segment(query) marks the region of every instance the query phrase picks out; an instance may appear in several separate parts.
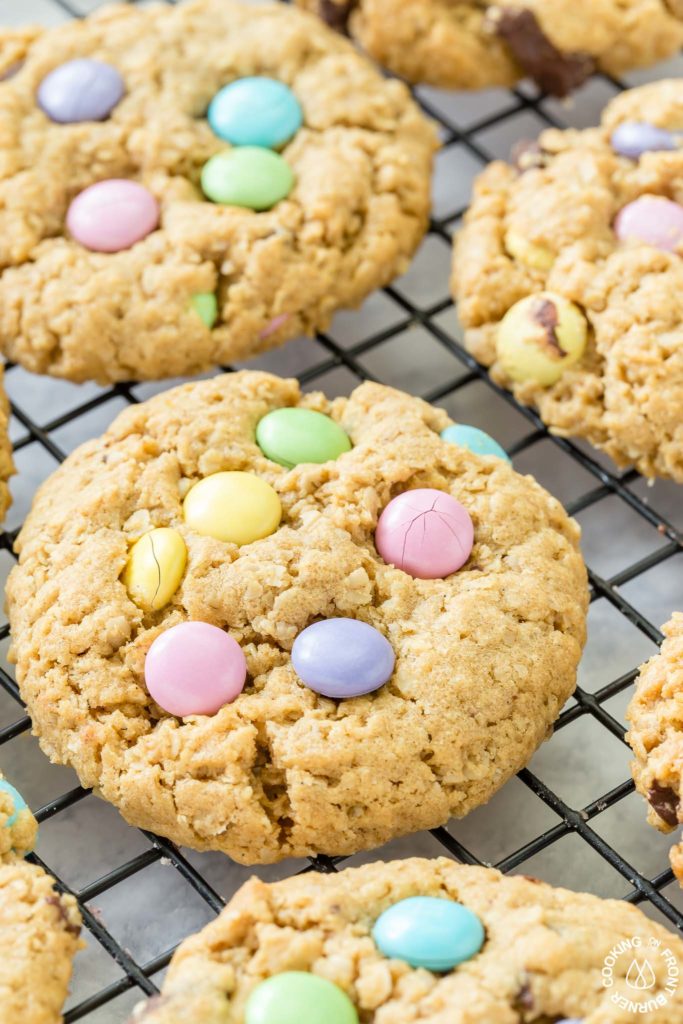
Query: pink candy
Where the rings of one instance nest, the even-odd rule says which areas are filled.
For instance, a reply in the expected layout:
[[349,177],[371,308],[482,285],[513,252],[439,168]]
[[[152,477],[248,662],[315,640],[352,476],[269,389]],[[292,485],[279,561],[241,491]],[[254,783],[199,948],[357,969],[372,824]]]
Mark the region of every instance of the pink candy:
[[129,248],[152,232],[158,226],[160,213],[157,199],[141,184],[125,179],[110,179],[93,184],[77,195],[70,205],[67,216],[67,227],[74,239],[90,250],[105,252],[115,252]]
[[615,232],[620,241],[625,242],[637,241],[665,251],[675,251],[683,242],[683,206],[664,197],[652,195],[644,195],[622,208],[615,220],[614,227]]
[[172,627],[161,634],[153,641],[145,660],[145,680],[150,696],[168,713],[180,717],[215,714],[220,708],[236,699],[244,687],[247,669],[245,657],[239,644],[220,628],[203,622],[189,621]]
[[443,578],[462,567],[471,553],[474,537],[473,523],[466,509],[451,495],[435,489],[415,489],[400,494],[389,503],[380,516],[375,535],[375,544],[384,561],[394,565],[414,577],[426,579]]

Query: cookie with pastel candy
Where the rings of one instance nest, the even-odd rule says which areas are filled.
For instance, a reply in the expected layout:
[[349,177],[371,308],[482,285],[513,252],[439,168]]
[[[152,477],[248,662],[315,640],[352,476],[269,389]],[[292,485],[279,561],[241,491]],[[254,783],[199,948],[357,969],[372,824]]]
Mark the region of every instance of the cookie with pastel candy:
[[[199,849],[218,849],[247,864],[316,853],[351,853],[465,813],[488,799],[507,777],[528,761],[572,690],[583,639],[587,593],[576,525],[532,478],[519,476],[492,438],[418,399],[369,382],[334,402],[269,374],[240,372],[170,390],[121,414],[104,436],[75,452],[43,487],[17,543],[20,560],[7,585],[20,690],[46,753],[75,767],[82,782],[116,804],[128,821]],[[54,600],[36,600],[36,586],[49,578]],[[89,740],[96,730],[97,758]]]
[[561,436],[585,438],[621,467],[633,466],[647,477],[665,477],[683,483],[683,249],[683,83],[674,78],[624,92],[606,105],[599,127],[579,131],[550,129],[509,164],[496,160],[479,176],[470,209],[455,243],[452,284],[467,349],[489,369],[493,381],[512,390],[518,400],[535,408],[550,431]]
[[509,1024],[526,1021],[547,1024],[622,1024],[637,1017],[621,1008],[635,997],[629,968],[647,957],[650,973],[647,993],[637,992],[637,999],[660,1024],[679,1024],[683,1014],[683,990],[678,983],[678,963],[683,962],[683,939],[631,904],[557,888],[531,876],[506,876],[491,868],[463,865],[447,859],[430,860],[413,858],[343,869],[330,873],[307,872],[269,884],[253,877],[235,894],[221,914],[197,934],[185,940],[173,956],[159,996],[136,1007],[128,1024],[183,1024],[187,1021],[218,1024],[234,1019],[249,1024],[375,1024],[424,1021],[433,1024]]
[[3,1024],[60,1024],[71,975],[73,958],[83,944],[80,939],[81,917],[74,897],[56,890],[53,879],[40,867],[23,859],[34,847],[38,830],[37,822],[18,790],[0,775],[0,1014]]
[[8,137],[14,139],[0,182],[0,350],[30,370],[75,380],[112,381],[184,376],[247,357],[299,335],[325,329],[336,309],[359,305],[370,292],[404,272],[428,225],[430,169],[437,135],[401,83],[387,80],[350,45],[310,16],[282,3],[255,7],[224,0],[191,0],[171,7],[121,5],[50,30],[27,35],[14,73],[3,82]]

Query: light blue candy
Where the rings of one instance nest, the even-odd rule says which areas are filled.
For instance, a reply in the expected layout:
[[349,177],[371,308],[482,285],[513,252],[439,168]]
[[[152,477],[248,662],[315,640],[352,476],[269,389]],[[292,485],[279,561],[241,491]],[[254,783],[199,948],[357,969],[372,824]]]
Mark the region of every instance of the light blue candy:
[[27,804],[16,789],[16,788],[4,779],[0,779],[0,791],[8,793],[13,800],[14,808],[14,812],[9,818],[6,823],[7,828],[14,825],[18,817],[20,811],[27,809]]
[[459,445],[478,455],[494,455],[510,463],[510,458],[501,446],[485,432],[475,427],[461,424],[454,424],[444,429],[440,435],[443,440]]
[[303,117],[301,106],[290,88],[282,82],[265,77],[248,77],[237,80],[222,88],[214,97],[209,106],[207,116],[210,127],[217,136],[236,146],[255,146],[276,149],[292,138],[302,125]]
[[410,897],[395,904],[378,917],[372,932],[373,938],[380,951],[387,957],[404,961],[413,967],[422,967],[432,971],[444,972],[469,959],[479,951],[484,941],[485,935],[483,926],[477,915],[461,904],[447,899],[431,897]]

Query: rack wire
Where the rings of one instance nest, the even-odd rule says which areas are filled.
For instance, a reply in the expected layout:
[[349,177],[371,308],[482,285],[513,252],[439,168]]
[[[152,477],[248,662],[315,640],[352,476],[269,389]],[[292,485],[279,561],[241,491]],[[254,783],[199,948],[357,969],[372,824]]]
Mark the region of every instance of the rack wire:
[[[675,607],[683,608],[683,513],[679,489],[661,482],[649,489],[635,471],[619,472],[589,446],[550,435],[533,411],[517,405],[460,346],[458,319],[447,290],[451,235],[465,209],[468,180],[519,136],[534,136],[545,127],[595,123],[601,105],[623,87],[663,75],[659,68],[624,81],[598,75],[571,106],[563,106],[528,87],[469,96],[419,88],[415,97],[440,126],[443,147],[437,159],[433,220],[426,240],[409,274],[370,299],[360,313],[339,314],[329,331],[261,357],[255,365],[297,376],[304,387],[345,394],[363,379],[377,379],[413,391],[498,435],[522,472],[534,472],[582,522],[592,597],[587,664],[574,697],[560,715],[553,740],[487,806],[464,819],[355,858],[317,857],[255,871],[265,877],[282,877],[302,871],[335,872],[341,864],[411,853],[442,854],[468,864],[493,863],[503,871],[532,870],[552,882],[620,896],[671,926],[683,930],[683,899],[665,859],[669,841],[646,827],[644,807],[629,778],[622,713],[640,664],[662,640],[658,625]],[[54,875],[60,888],[78,898],[88,941],[65,1020],[102,1024],[121,1023],[136,1000],[156,992],[177,942],[219,912],[238,884],[250,874],[219,855],[191,853],[149,832],[126,828],[113,810],[74,783],[74,773],[50,766],[33,742],[10,665],[0,663],[0,757],[5,773],[38,799],[42,840],[32,859]],[[100,432],[118,410],[170,385],[75,386],[32,376],[9,364],[6,384],[12,400],[12,436],[20,475],[15,484],[15,508],[0,538],[0,573],[13,563],[12,547],[35,486],[78,442]],[[34,0],[13,4],[0,0],[0,22],[45,18],[49,23],[90,13],[102,0]],[[163,927],[149,943],[130,940],[133,933],[144,934],[161,915]],[[0,624],[0,651],[7,651],[10,627]],[[681,74],[683,63],[676,58],[665,71]],[[103,829],[107,848],[96,848]]]

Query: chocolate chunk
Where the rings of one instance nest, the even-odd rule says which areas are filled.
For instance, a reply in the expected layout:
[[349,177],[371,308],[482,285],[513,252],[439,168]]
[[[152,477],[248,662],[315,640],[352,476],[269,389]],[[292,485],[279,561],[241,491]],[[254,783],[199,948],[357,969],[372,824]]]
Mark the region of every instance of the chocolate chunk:
[[516,997],[516,1003],[522,1008],[526,1010],[534,1010],[534,996],[528,983],[524,981]]
[[559,321],[557,306],[551,301],[547,299],[542,299],[534,306],[532,316],[542,326],[546,334],[546,343],[552,354],[563,357],[567,354],[560,344],[556,331]]
[[59,915],[65,929],[68,933],[77,937],[80,935],[81,930],[80,926],[73,923],[72,922],[61,899],[57,894],[46,899],[48,904],[57,908]]
[[679,805],[678,796],[674,790],[669,787],[661,786],[658,782],[654,782],[652,786],[648,791],[647,797],[649,802],[655,811],[666,824],[675,827],[678,823],[678,807]]
[[321,18],[327,25],[336,30],[343,33],[347,33],[349,17],[352,11],[359,0],[319,0],[319,13]]
[[524,8],[494,8],[488,17],[498,35],[508,44],[514,56],[525,72],[547,93],[563,98],[577,88],[596,70],[595,60],[588,54],[580,52],[561,52],[544,33],[534,13]]
[[534,140],[520,140],[512,146],[511,155],[511,161],[516,168],[522,173],[536,167],[541,167],[545,165],[545,154],[538,142]]

